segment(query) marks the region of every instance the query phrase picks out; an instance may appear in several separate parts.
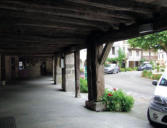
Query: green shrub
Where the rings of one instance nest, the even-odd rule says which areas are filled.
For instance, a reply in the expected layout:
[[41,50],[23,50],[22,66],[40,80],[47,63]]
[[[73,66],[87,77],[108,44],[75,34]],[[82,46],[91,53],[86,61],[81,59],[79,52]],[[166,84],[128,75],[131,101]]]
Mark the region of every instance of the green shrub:
[[153,72],[149,71],[147,73],[147,78],[151,78],[150,79],[152,78],[152,73]]
[[153,80],[159,80],[162,75],[163,74],[153,74],[152,77]]
[[88,91],[88,89],[87,80],[86,80],[82,78],[80,78],[80,91],[83,93],[87,93]]
[[105,92],[101,99],[102,99],[103,102],[106,106],[107,111],[111,111],[124,112],[129,112],[133,106],[134,105],[134,101],[133,97],[126,94],[126,93],[119,89],[120,90],[116,90],[114,89],[110,91],[109,90],[105,90]]
[[133,69],[134,71],[138,71],[136,70],[139,68],[135,67]]
[[82,67],[80,70],[81,73],[84,73],[84,69]]
[[129,71],[136,71],[137,69],[137,67],[132,68],[130,67],[126,68],[120,68],[121,73],[122,72]]
[[125,72],[126,71],[125,68],[120,68],[120,72]]
[[128,67],[127,69],[126,67],[126,71],[133,71],[133,68]]
[[150,71],[144,70],[142,73],[142,77],[143,77],[155,80],[159,80],[162,75],[163,74],[152,74],[152,72]]
[[143,70],[142,75],[142,77],[147,77],[148,70],[147,72],[147,70]]

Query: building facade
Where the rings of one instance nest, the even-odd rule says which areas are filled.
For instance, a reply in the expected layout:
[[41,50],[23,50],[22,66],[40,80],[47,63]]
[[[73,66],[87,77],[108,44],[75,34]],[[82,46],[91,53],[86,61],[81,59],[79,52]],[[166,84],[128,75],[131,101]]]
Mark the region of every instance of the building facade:
[[158,60],[158,52],[151,50],[144,51],[143,49],[138,48],[134,48],[130,47],[130,46],[127,41],[128,40],[124,40],[124,41],[115,42],[113,45],[113,47],[112,47],[108,57],[110,58],[114,58],[118,57],[118,50],[121,49],[123,50],[126,56],[125,63],[125,67],[136,67],[140,65],[141,60],[150,61],[152,61],[157,62]]

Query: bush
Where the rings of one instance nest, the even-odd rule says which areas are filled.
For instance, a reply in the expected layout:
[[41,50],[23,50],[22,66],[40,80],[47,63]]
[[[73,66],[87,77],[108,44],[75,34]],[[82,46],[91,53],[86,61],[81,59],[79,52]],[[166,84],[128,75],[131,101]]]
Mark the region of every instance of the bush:
[[152,76],[152,72],[150,71],[148,72],[147,73],[147,78],[150,78],[151,80]]
[[120,68],[120,72],[125,72],[125,68]]
[[136,67],[134,67],[133,70],[136,71],[139,69]]
[[80,73],[84,73],[84,69],[82,67],[80,70]]
[[152,79],[155,80],[159,80],[162,75],[163,74],[153,74]]
[[163,74],[152,74],[152,72],[150,71],[144,70],[142,73],[142,77],[143,77],[155,80],[159,80],[162,75]]
[[129,68],[120,68],[121,73],[122,72],[129,71],[136,71],[137,69],[137,67],[132,68],[128,67]]
[[101,99],[102,99],[103,103],[106,105],[106,109],[109,111],[125,112],[129,112],[133,106],[134,105],[134,101],[133,97],[128,95],[121,90],[120,89],[118,90],[114,89],[110,91],[109,90],[105,90],[105,92]]
[[133,68],[128,67],[127,69],[126,67],[126,71],[133,71]]
[[147,73],[148,71],[147,70],[143,70],[142,75],[142,77],[147,77]]
[[83,93],[87,93],[88,91],[88,89],[87,80],[86,80],[82,78],[80,78],[80,91]]

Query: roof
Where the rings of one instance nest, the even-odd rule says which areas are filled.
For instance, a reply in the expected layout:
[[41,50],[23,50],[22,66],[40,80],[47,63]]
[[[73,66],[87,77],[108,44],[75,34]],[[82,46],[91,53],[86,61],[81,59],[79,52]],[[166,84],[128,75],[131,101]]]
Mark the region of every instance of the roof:
[[102,43],[110,41],[116,41],[133,37],[139,36],[138,30],[140,25],[150,23],[154,26],[154,32],[158,31],[165,30],[167,26],[167,21],[163,18],[166,18],[167,2],[166,0],[1,0],[0,3],[0,44],[0,52],[5,54],[28,55],[51,55],[63,52],[72,51],[86,47],[88,42],[89,38],[97,39],[97,42]]

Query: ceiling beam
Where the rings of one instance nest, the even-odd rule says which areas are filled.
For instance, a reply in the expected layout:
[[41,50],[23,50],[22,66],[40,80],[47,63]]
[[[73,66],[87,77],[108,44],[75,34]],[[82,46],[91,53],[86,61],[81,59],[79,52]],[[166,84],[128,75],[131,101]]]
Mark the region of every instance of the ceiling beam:
[[154,20],[155,21],[153,21],[149,23],[153,25],[153,31],[148,33],[140,34],[139,31],[140,25],[138,24],[132,25],[127,27],[127,26],[122,27],[120,30],[112,30],[108,32],[104,33],[103,34],[103,35],[98,38],[94,39],[100,44],[108,42],[112,42],[116,41],[125,40],[132,38],[135,38],[136,37],[145,35],[157,32],[161,32],[162,31],[167,30],[167,19],[163,18],[166,17],[165,15],[161,17]]
[[[62,7],[65,3],[60,2],[58,5],[59,1],[55,4],[53,3],[54,6],[48,5],[47,4],[43,5],[39,4],[41,3],[35,4],[35,2],[30,3],[32,2],[12,1],[2,1],[0,5],[0,9],[5,9],[15,11],[22,11],[25,13],[31,13],[53,15],[69,17],[82,19],[94,21],[98,21],[105,22],[111,24],[113,24],[113,22],[122,23],[124,23],[133,22],[133,18],[127,15],[124,16],[124,14],[120,15],[116,13],[109,12],[109,10],[108,10],[104,12],[101,9],[100,12],[97,8],[94,12],[94,10],[90,8],[86,8],[86,9],[81,6],[82,7],[72,6],[68,6]],[[84,9],[81,9],[82,8]]]
[[105,9],[115,10],[122,11],[126,11],[135,12],[148,15],[152,15],[152,10],[150,9],[151,5],[149,4],[144,3],[142,2],[138,2],[131,0],[116,0],[118,1],[112,0],[108,1],[98,0],[66,0],[72,2],[79,4],[82,4],[90,6],[93,6]]

